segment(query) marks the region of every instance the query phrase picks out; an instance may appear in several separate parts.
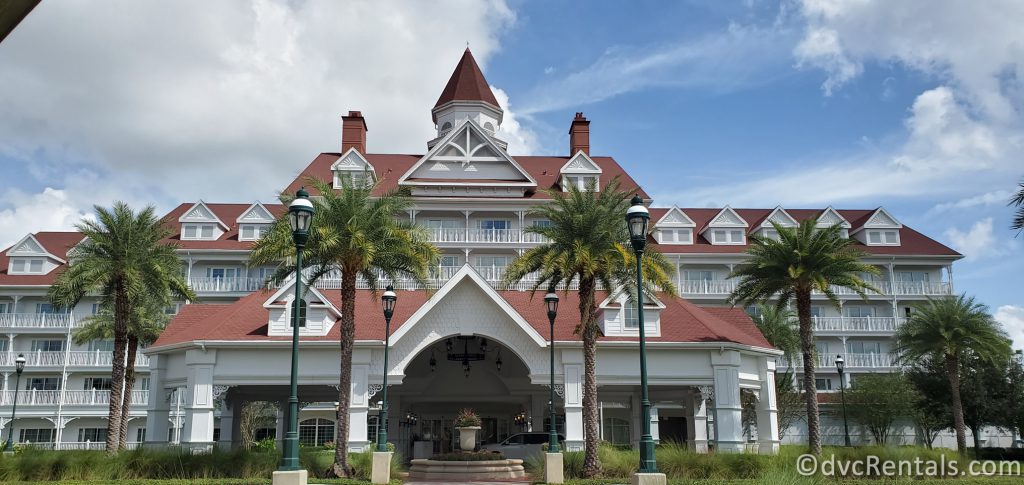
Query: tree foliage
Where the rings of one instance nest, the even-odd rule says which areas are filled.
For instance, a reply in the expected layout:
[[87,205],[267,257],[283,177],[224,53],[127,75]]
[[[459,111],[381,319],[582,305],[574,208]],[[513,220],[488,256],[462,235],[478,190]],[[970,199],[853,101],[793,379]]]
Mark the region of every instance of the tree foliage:
[[906,378],[900,374],[863,374],[857,376],[853,386],[846,391],[846,402],[849,418],[863,426],[868,430],[877,444],[888,444],[895,422],[911,414],[915,396]]

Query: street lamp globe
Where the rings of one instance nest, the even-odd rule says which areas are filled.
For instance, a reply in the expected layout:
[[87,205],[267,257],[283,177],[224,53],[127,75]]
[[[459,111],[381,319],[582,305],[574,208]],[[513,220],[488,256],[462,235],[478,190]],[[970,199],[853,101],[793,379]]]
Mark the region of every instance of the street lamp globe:
[[24,370],[26,364],[26,360],[23,354],[19,354],[15,360],[15,365],[17,374],[20,375]]
[[643,205],[643,201],[639,195],[635,195],[631,201],[631,205],[626,213],[626,220],[631,242],[635,251],[643,251],[646,242],[647,230],[650,217],[648,209]]
[[309,194],[302,187],[296,192],[296,197],[289,206],[288,213],[288,219],[295,243],[299,246],[303,246],[308,238],[308,235],[315,209],[309,198]]
[[397,295],[392,285],[388,285],[385,290],[381,298],[383,311],[385,318],[390,319],[393,315],[394,310],[397,299]]
[[845,364],[845,362],[842,356],[837,356],[835,359],[835,364],[838,372],[841,374],[844,372]]
[[558,304],[559,302],[559,298],[556,292],[556,289],[554,285],[550,285],[547,293],[544,298],[546,305],[548,316],[551,317],[557,315]]

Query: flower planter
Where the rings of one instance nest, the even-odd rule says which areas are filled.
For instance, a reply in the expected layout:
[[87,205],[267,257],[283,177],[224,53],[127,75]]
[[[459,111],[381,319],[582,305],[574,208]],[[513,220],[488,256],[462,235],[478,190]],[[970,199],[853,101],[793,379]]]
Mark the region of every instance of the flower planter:
[[459,431],[459,438],[460,448],[464,451],[471,451],[475,449],[477,432],[482,428],[479,426],[470,426],[466,427],[460,427],[456,429]]

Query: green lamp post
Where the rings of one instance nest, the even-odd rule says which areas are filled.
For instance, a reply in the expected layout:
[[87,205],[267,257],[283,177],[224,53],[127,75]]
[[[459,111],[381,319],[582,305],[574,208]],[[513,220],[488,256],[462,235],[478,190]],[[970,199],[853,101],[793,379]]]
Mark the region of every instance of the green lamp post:
[[838,355],[835,360],[835,364],[839,375],[840,382],[841,400],[844,428],[844,443],[846,447],[851,447],[851,440],[848,427],[845,398],[845,380],[844,376],[845,362],[842,356]]
[[642,258],[646,242],[648,225],[650,216],[648,211],[639,195],[635,195],[631,201],[631,205],[626,213],[626,221],[629,232],[630,240],[636,256],[637,290],[636,300],[639,332],[641,384],[641,410],[642,435],[640,439],[640,464],[639,473],[657,473],[653,436],[651,432],[651,405],[648,394],[648,383],[643,298],[643,285]]
[[397,300],[397,296],[392,285],[388,285],[381,299],[386,324],[385,331],[384,360],[384,372],[382,394],[381,414],[378,422],[377,445],[377,452],[387,452],[387,430],[388,424],[387,377],[389,350],[390,328],[390,323],[393,316],[395,305]]
[[17,404],[18,393],[20,385],[20,377],[25,368],[26,360],[23,354],[19,354],[15,360],[16,374],[16,381],[14,395],[14,399],[12,405],[11,421],[7,439],[3,448],[3,451],[11,451],[12,447],[13,433],[15,416]]
[[296,249],[296,264],[295,297],[292,307],[292,328],[293,326],[290,382],[290,393],[288,405],[288,416],[286,436],[284,442],[284,450],[279,470],[286,471],[300,470],[299,453],[298,422],[299,403],[297,395],[298,391],[298,351],[299,333],[302,302],[302,252],[308,240],[312,219],[315,212],[315,208],[308,198],[309,194],[301,187],[296,194],[296,198],[291,202],[288,212],[288,219]]
[[547,309],[547,314],[550,325],[550,342],[549,346],[550,364],[550,389],[549,412],[550,417],[549,444],[549,453],[560,453],[557,432],[555,406],[555,384],[554,377],[555,373],[554,356],[554,323],[557,315],[557,311],[559,300],[555,286],[551,284],[544,298]]

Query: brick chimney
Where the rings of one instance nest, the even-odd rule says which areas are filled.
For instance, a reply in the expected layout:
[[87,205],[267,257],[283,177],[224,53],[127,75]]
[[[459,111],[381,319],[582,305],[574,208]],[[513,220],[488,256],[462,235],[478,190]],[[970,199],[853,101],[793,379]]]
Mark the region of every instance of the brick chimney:
[[362,154],[366,154],[366,134],[368,130],[365,120],[360,111],[349,111],[347,116],[343,116],[342,142],[341,153],[347,152],[350,148],[354,148]]
[[589,156],[590,154],[590,134],[589,127],[590,121],[585,118],[582,112],[576,112],[569,131],[569,136],[570,150],[569,157],[581,150]]

